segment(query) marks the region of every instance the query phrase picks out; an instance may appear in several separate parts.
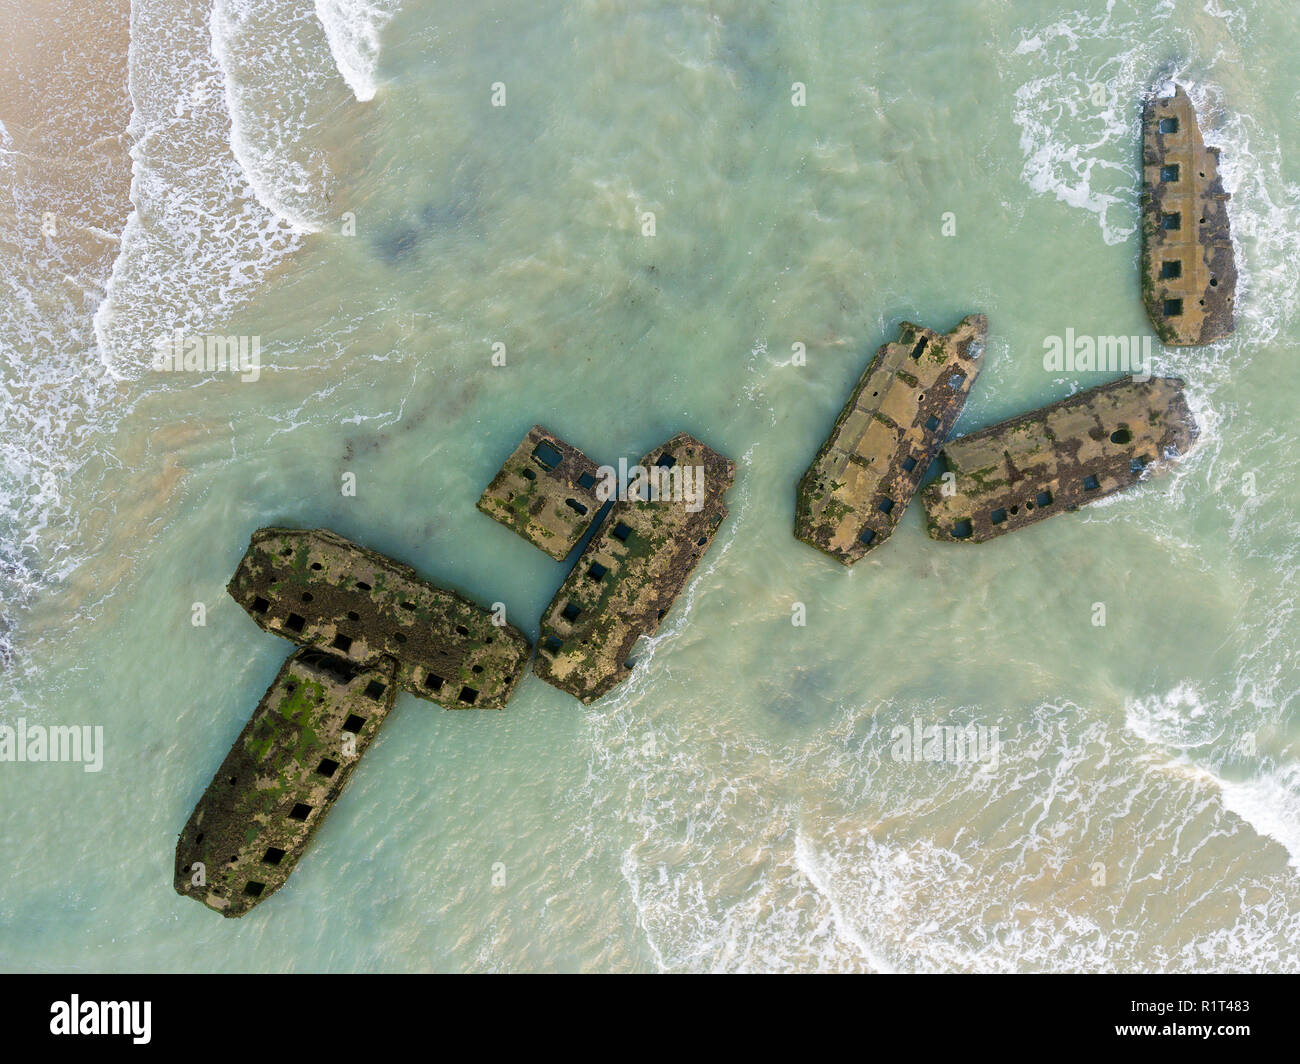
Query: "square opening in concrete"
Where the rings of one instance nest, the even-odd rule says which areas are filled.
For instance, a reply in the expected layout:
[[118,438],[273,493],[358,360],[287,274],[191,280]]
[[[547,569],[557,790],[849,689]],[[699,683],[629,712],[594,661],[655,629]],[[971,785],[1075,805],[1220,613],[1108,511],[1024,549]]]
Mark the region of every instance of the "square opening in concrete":
[[1168,231],[1176,231],[1181,229],[1181,212],[1163,212],[1161,216],[1161,229]]
[[260,596],[256,596],[253,601],[252,608],[255,612],[264,613],[269,609],[269,601]]
[[365,695],[373,700],[379,700],[386,689],[386,685],[378,681],[372,680],[368,684],[365,690]]
[[1083,479],[1083,488],[1088,491],[1099,490],[1099,479],[1094,475],[1089,475]]
[[468,686],[463,686],[459,694],[459,700],[463,703],[473,705],[477,699],[478,691]]
[[1176,279],[1182,277],[1182,264],[1181,260],[1162,260],[1160,277],[1163,279]]
[[588,490],[594,487],[597,482],[596,476],[589,472],[581,475],[578,481],[580,487]]
[[573,622],[581,615],[582,610],[573,603],[569,602],[562,611],[561,615],[566,621]]
[[339,767],[339,763],[331,758],[325,758],[320,761],[315,771],[322,776],[331,779]]
[[877,509],[884,514],[889,514],[894,507],[894,500],[887,498],[883,498],[878,504]]
[[247,896],[254,898],[260,897],[266,886],[262,883],[253,881],[249,881],[244,884],[243,893]]
[[1161,167],[1160,176],[1160,180],[1165,183],[1178,182],[1180,175],[1180,168],[1178,164],[1170,164]]
[[562,460],[563,456],[558,450],[548,443],[542,441],[537,444],[532,453],[532,457],[547,470],[552,470],[558,466]]
[[968,538],[972,535],[973,529],[972,523],[970,519],[961,519],[954,524],[952,531],[953,538],[960,539]]
[[346,719],[343,725],[343,730],[355,734],[359,734],[367,719],[355,714],[351,714]]
[[608,571],[605,566],[597,562],[593,562],[589,568],[586,575],[592,580],[597,582],[601,581]]
[[902,467],[905,472],[911,472],[917,466],[917,461],[913,456],[908,456],[902,463]]
[[547,651],[553,654],[558,653],[562,646],[562,642],[558,637],[550,636],[544,641],[544,646]]
[[1158,132],[1162,134],[1172,134],[1178,132],[1179,126],[1179,120],[1175,117],[1167,117],[1160,119],[1158,126]]
[[621,541],[626,542],[631,534],[631,528],[622,522],[618,522],[612,531],[613,537]]
[[267,849],[262,858],[262,862],[271,866],[278,866],[287,852],[282,849],[274,846]]
[[934,432],[940,425],[940,419],[932,415],[925,421],[924,426],[927,431]]
[[1004,523],[1007,519],[1008,514],[1006,508],[998,508],[990,513],[990,519],[992,524],[997,525]]
[[1183,300],[1180,298],[1168,298],[1163,301],[1163,312],[1165,317],[1177,317],[1182,315],[1183,311]]
[[304,630],[305,623],[305,619],[301,616],[295,613],[291,613],[285,623],[285,627],[290,630],[295,632],[300,633]]
[[424,680],[424,686],[428,689],[435,693],[439,692],[444,684],[444,680],[442,677],[432,673],[427,673]]
[[860,542],[868,546],[875,540],[877,533],[869,528],[863,530],[858,537]]
[[332,647],[345,653],[349,651],[353,641],[352,638],[342,633],[337,633],[331,644]]
[[1035,503],[1040,509],[1050,505],[1053,501],[1053,496],[1050,490],[1045,490],[1038,493],[1035,498]]
[[313,807],[305,803],[298,803],[294,805],[289,814],[289,818],[299,821],[306,821],[312,811]]

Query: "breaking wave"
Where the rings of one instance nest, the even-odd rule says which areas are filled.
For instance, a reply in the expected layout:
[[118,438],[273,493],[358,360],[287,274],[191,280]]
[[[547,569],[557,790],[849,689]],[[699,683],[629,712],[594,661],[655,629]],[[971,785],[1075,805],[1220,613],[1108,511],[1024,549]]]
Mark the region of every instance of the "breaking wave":
[[336,67],[359,102],[373,100],[377,90],[376,73],[381,45],[380,34],[395,15],[399,6],[397,0],[315,0],[315,13],[325,32]]

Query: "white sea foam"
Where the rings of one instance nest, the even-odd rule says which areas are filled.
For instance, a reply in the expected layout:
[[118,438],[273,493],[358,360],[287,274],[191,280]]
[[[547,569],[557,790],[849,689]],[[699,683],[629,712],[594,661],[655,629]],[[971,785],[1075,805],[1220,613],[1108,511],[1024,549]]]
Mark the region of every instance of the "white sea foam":
[[131,60],[133,159],[132,200],[135,208],[126,226],[105,299],[94,316],[101,359],[110,375],[136,379],[147,369],[154,339],[178,328],[201,333],[254,291],[264,275],[299,245],[293,225],[259,203],[231,149],[225,77],[210,49],[209,12],[142,4],[134,14]]
[[310,146],[321,138],[313,135],[329,118],[331,102],[327,90],[333,74],[326,39],[318,21],[305,12],[298,0],[214,0],[209,22],[212,52],[221,69],[230,127],[230,147],[259,203],[299,232],[320,231],[328,221],[329,175],[320,152]]
[[1280,843],[1288,852],[1290,865],[1300,872],[1300,764],[1290,763],[1282,767],[1244,781],[1218,780],[1224,806],[1250,824],[1255,831]]
[[381,33],[399,9],[398,0],[315,0],[316,15],[325,31],[337,69],[353,92],[357,100],[363,102],[373,99],[377,90],[376,74],[381,46]]
[[[1019,66],[1027,65],[1032,75],[1015,89],[1013,119],[1020,130],[1020,144],[1024,157],[1022,178],[1035,193],[1051,195],[1063,203],[1096,214],[1106,244],[1122,243],[1135,232],[1138,175],[1134,161],[1134,137],[1137,127],[1131,103],[1149,76],[1155,51],[1149,24],[1143,33],[1134,34],[1134,23],[1116,24],[1112,0],[1103,15],[1076,12],[1046,26],[1023,31],[1013,53]],[[1097,59],[1087,46],[1099,41],[1112,42],[1123,48]],[[1135,37],[1143,43],[1130,45]]]

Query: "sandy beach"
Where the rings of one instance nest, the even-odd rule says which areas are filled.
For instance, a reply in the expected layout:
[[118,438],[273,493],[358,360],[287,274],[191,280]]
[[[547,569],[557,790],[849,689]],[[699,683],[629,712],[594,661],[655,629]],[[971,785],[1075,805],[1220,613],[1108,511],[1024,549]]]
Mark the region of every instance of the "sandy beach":
[[[8,61],[0,71],[0,121],[4,128],[0,181],[6,189],[2,227],[6,243],[26,245],[33,254],[24,265],[29,276],[53,267],[72,298],[93,313],[116,253],[116,241],[130,212],[130,191],[128,58],[130,7],[126,0],[108,0],[90,6],[73,0],[44,0],[34,3],[0,2],[0,44]],[[41,247],[28,243],[42,236]]]

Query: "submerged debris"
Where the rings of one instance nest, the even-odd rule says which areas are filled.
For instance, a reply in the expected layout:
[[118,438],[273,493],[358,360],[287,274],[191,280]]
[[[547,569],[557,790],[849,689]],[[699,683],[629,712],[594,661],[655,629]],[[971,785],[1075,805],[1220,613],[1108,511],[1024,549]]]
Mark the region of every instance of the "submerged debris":
[[881,346],[837,419],[832,432],[798,486],[795,537],[850,566],[890,536],[959,415],[978,371],[987,333],[987,317],[977,314],[968,316],[947,336],[904,321],[897,341]]
[[1142,272],[1143,295],[1151,321],[1162,342],[1172,345],[1204,345],[1231,335],[1234,327],[1234,304],[1237,273],[1226,204],[1229,197],[1219,175],[1219,148],[1204,146],[1192,103],[1180,85],[1172,97],[1149,96],[1143,110]]
[[556,560],[563,560],[576,545],[598,515],[601,503],[595,492],[599,479],[598,466],[584,454],[541,426],[535,424],[477,501],[477,508],[529,541]]
[[394,704],[396,662],[380,656],[371,668],[365,668],[317,650],[298,650],[287,660],[211,781],[177,839],[175,889],[230,918],[241,916],[284,884]]
[[408,692],[452,709],[504,707],[525,669],[531,649],[525,636],[498,616],[457,594],[423,581],[412,569],[329,531],[264,528],[255,533],[227,590],[262,628],[302,645],[321,649],[357,665],[371,666],[384,654],[397,661],[396,682]]
[[647,490],[616,503],[543,614],[535,672],[549,683],[588,704],[626,679],[631,670],[628,659],[636,640],[655,633],[728,512],[723,500],[734,479],[734,463],[687,434],[680,434],[641,459],[642,481],[654,481],[659,501]]
[[1124,378],[1079,394],[947,443],[940,454],[951,474],[932,481],[923,493],[929,533],[935,539],[980,542],[1119,492],[1144,477],[1161,474],[1190,449],[1199,433],[1178,378],[1155,378],[1142,382]]

